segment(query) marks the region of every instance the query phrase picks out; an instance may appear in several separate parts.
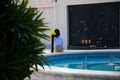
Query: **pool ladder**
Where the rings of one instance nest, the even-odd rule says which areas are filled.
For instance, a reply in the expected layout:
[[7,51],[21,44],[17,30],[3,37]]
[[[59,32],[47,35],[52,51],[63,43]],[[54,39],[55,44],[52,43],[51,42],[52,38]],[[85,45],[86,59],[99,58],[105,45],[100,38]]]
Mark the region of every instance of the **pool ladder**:
[[110,62],[107,64],[111,66],[114,71],[115,68],[115,63],[113,62],[113,58],[116,57],[111,55],[110,58]]
[[[108,65],[112,67],[112,68],[114,71],[117,66],[119,69],[120,69],[120,68],[119,64],[118,67],[117,65],[114,61],[114,57],[115,59],[116,57],[112,55],[109,57],[110,62],[109,60]],[[87,60],[88,60],[88,57],[84,57],[82,65],[83,70],[84,69],[88,69],[89,68]]]
[[84,69],[88,69],[87,57],[84,57],[83,63],[83,67]]

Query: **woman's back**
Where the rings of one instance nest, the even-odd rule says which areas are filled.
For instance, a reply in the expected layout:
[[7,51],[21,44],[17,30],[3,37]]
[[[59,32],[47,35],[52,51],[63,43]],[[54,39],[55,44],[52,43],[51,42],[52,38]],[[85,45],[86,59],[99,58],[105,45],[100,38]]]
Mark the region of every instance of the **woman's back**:
[[54,39],[54,46],[55,52],[63,52],[63,46],[64,42],[62,36],[61,38],[59,29],[55,29],[56,36],[55,34]]

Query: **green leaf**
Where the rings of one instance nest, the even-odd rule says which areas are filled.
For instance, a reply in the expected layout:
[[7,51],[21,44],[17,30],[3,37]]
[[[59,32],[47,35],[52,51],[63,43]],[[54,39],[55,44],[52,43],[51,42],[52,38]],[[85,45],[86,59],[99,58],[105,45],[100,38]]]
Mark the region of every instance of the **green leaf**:
[[44,70],[43,62],[47,63],[47,62],[42,55],[39,55],[44,53],[43,51],[45,47],[44,43],[42,43],[41,39],[49,40],[47,39],[49,39],[48,35],[45,34],[46,31],[49,30],[46,26],[46,22],[44,22],[45,17],[44,19],[42,16],[43,12],[38,12],[37,9],[31,8],[32,7],[27,7],[28,1],[29,0],[23,0],[20,2],[21,0],[2,0],[0,3],[1,10],[0,11],[0,45],[0,79],[2,75],[3,80],[22,80],[26,77],[28,76],[28,77],[34,72],[29,69],[35,65],[36,65],[35,70],[39,70],[38,69],[37,65],[40,65]]

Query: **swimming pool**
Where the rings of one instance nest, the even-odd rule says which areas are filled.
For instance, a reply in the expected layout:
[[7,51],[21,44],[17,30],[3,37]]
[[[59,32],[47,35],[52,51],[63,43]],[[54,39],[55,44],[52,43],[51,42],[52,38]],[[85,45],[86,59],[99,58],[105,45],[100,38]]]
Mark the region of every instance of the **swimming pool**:
[[74,53],[69,53],[71,54],[66,53],[60,54],[50,55],[46,56],[47,60],[48,60],[48,64],[51,66],[66,68],[78,69],[82,69],[95,70],[111,71],[120,71],[120,52],[118,51],[112,51],[108,52],[86,52],[88,53],[84,52],[78,53],[80,52]]
[[40,76],[42,80],[120,80],[120,51],[118,50],[113,51],[109,50],[103,50],[91,51],[87,50],[89,51],[77,52],[71,52],[57,53],[49,54],[45,54],[45,56],[47,59],[49,66],[49,67],[45,65],[45,70],[40,70]]

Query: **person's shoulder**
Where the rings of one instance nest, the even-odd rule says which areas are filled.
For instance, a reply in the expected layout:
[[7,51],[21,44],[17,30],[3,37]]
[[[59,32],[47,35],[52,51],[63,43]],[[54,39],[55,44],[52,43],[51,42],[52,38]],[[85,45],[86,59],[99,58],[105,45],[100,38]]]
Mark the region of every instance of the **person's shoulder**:
[[57,36],[59,37],[54,37],[57,39],[62,39],[62,36]]
[[62,38],[62,36],[59,36],[59,38]]
[[61,36],[59,36],[59,39],[63,40],[63,37]]

